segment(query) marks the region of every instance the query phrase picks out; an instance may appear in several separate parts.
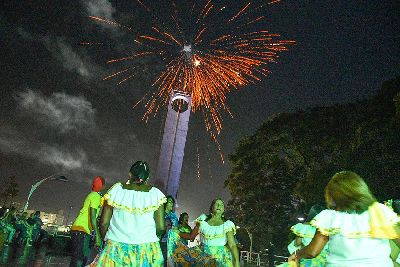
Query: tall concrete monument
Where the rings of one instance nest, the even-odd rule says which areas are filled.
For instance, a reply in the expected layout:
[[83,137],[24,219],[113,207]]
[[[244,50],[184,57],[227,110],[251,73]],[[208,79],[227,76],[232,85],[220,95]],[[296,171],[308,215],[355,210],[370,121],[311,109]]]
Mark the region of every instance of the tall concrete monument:
[[163,138],[161,146],[157,170],[156,185],[165,193],[172,196],[177,200],[182,165],[184,156],[184,151],[191,109],[191,97],[179,91],[175,91],[171,97],[170,104],[169,102],[167,117],[165,122]]

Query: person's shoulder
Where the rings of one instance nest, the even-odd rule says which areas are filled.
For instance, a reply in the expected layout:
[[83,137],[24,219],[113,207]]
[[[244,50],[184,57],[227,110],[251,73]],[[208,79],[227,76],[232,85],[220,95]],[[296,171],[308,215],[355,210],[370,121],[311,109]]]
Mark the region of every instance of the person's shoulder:
[[149,185],[150,188],[148,192],[152,194],[158,196],[156,197],[161,199],[165,198],[165,203],[166,201],[166,197],[164,193],[159,189],[157,187],[151,186]]
[[339,216],[337,215],[341,213],[340,212],[332,209],[324,209],[326,210],[322,210],[319,214],[317,214],[313,220],[315,220],[315,218],[321,218],[332,217]]
[[371,206],[375,205],[380,209],[385,212],[392,213],[396,213],[393,211],[394,210],[385,205],[381,203],[377,202],[376,202]]
[[123,188],[123,184],[121,182],[117,182],[109,188],[107,192],[109,192],[113,190],[118,190]]
[[224,223],[225,226],[233,228],[232,227],[236,228],[235,227],[235,226],[234,222],[228,219],[228,221],[227,219]]
[[161,193],[163,194],[161,190],[160,189],[156,187],[151,185],[147,185],[149,189],[149,193],[150,191],[154,192]]
[[91,199],[89,200],[96,199],[101,199],[101,195],[97,192],[91,191],[93,192],[91,192],[87,195],[87,199]]
[[207,215],[205,214],[201,214],[198,218],[194,219],[196,220],[194,221],[198,223],[203,222],[207,219]]

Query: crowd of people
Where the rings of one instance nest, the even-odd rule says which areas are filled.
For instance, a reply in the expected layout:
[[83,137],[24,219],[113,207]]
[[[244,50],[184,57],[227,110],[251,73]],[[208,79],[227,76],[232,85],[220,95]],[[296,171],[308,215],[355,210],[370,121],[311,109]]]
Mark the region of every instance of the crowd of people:
[[[81,209],[71,228],[73,253],[71,258],[70,267],[92,266],[107,267],[129,266],[146,267],[240,267],[235,224],[225,216],[225,203],[220,197],[213,200],[208,211],[194,220],[195,224],[193,228],[189,225],[189,215],[184,212],[178,217],[175,211],[175,199],[171,196],[165,196],[163,192],[147,183],[150,171],[147,162],[139,161],[132,165],[128,173],[129,179],[124,183],[119,182],[113,185],[103,197],[100,193],[105,188],[105,179],[99,176],[94,178],[91,191],[85,199]],[[376,267],[385,267],[400,266],[400,222],[398,202],[385,205],[377,202],[364,180],[356,173],[349,171],[342,171],[334,175],[325,188],[326,206],[314,205],[311,209],[305,222],[294,225],[291,230],[295,237],[288,247],[290,255],[288,262],[279,266]],[[0,229],[6,236],[5,245],[15,242],[20,245],[30,245],[39,240],[42,223],[39,212],[32,213],[28,218],[27,212],[18,212],[12,208],[0,216]],[[91,239],[97,250],[91,258]],[[195,246],[188,245],[196,238],[200,242]]]
[[[85,200],[81,210],[71,229],[71,234],[73,238],[73,251],[70,267],[93,266],[104,266],[111,267],[116,266],[159,267],[166,266],[187,267],[191,266],[230,267],[239,267],[239,254],[236,244],[235,236],[236,228],[233,222],[224,216],[225,208],[224,200],[218,198],[211,202],[209,211],[195,220],[196,226],[192,229],[189,224],[189,217],[187,213],[180,214],[179,219],[175,211],[175,199],[171,196],[166,196],[157,188],[147,184],[150,172],[148,164],[142,161],[138,161],[132,165],[128,173],[129,178],[127,182],[114,184],[102,198],[99,193],[105,185],[103,177],[96,177],[93,182],[92,190]],[[100,248],[96,257],[91,259],[89,243],[90,236],[94,236],[96,247]],[[200,246],[189,246],[189,241],[193,241],[199,234]],[[99,221],[95,218],[100,212]]]
[[13,206],[9,209],[1,210],[0,221],[0,230],[5,237],[4,245],[7,246],[14,244],[21,246],[31,246],[40,242],[43,237],[45,236],[45,232],[42,228],[43,223],[40,217],[40,211],[33,212],[28,217],[28,213],[24,211],[17,211]]
[[[225,203],[220,197],[213,200],[208,211],[196,219],[194,229],[188,225],[189,217],[187,213],[183,213],[178,217],[174,211],[175,199],[171,196],[166,196],[157,188],[147,184],[150,170],[146,162],[139,161],[132,165],[127,183],[115,183],[102,198],[99,193],[104,186],[104,179],[100,177],[94,178],[92,191],[87,197],[72,230],[74,245],[74,252],[70,267],[83,266],[113,267],[122,266],[159,267],[165,266],[170,267],[240,267],[237,244],[235,223],[225,217]],[[400,262],[398,251],[400,244],[400,219],[395,208],[378,203],[363,179],[354,172],[342,171],[334,175],[325,188],[326,206],[314,205],[311,209],[305,222],[294,225],[291,229],[296,238],[287,247],[291,254],[284,266],[372,267],[393,267]],[[95,238],[97,247],[101,247],[93,261],[88,253],[88,240],[92,234]],[[199,244],[195,246],[188,246],[195,238],[199,240]],[[100,220],[95,220],[100,212]]]

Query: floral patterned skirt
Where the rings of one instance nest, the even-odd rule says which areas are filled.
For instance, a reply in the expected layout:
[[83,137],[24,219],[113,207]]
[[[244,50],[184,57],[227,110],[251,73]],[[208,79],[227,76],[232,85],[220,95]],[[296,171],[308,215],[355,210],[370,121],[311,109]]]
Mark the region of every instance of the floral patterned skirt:
[[300,267],[322,267],[326,265],[326,254],[327,254],[326,250],[323,250],[317,257],[310,259],[301,259],[300,262]]
[[178,230],[173,229],[168,232],[168,267],[217,267],[215,259],[210,256],[206,254],[198,247],[188,247],[185,241],[180,238]]
[[216,263],[216,267],[233,267],[233,258],[231,252],[227,246],[211,246],[203,245],[203,249],[204,253],[215,259]]
[[[317,257],[310,259],[302,259],[301,258],[299,267],[322,267],[326,266],[326,250],[323,250]],[[290,267],[293,266],[288,263],[284,263],[277,266],[278,267]]]
[[163,267],[164,261],[159,243],[159,242],[146,243],[142,244],[129,244],[108,240],[107,240],[103,250],[100,253],[93,263],[90,264],[91,267],[120,267],[124,266],[135,267]]

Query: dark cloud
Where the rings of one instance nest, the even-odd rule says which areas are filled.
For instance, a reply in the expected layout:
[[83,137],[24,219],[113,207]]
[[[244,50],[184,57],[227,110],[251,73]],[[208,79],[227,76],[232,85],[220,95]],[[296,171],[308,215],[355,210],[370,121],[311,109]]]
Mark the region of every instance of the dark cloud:
[[51,96],[47,97],[38,92],[28,89],[18,94],[16,98],[18,105],[23,113],[31,119],[37,121],[45,127],[49,127],[64,133],[73,131],[78,132],[89,131],[95,129],[95,111],[91,103],[81,96],[73,96],[58,92],[53,93]]

